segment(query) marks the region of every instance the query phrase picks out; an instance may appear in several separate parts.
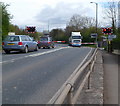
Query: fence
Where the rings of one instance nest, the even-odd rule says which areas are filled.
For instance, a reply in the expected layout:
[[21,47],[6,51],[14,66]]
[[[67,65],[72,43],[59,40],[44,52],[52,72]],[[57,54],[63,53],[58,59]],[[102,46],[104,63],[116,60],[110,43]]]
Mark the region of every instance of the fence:
[[[80,93],[86,82],[88,79],[88,90],[90,87],[90,75],[93,69],[94,64],[96,59],[97,49],[97,47],[94,51],[93,55],[90,58],[90,59],[81,66],[76,69],[69,78],[58,91],[48,103],[49,104],[67,104],[74,105],[76,102]],[[85,61],[87,59],[86,57]]]

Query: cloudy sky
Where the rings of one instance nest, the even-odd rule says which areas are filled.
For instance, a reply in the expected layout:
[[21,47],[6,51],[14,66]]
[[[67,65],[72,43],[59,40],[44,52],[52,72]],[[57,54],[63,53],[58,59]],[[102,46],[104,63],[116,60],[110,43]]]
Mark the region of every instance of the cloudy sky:
[[[109,0],[72,0],[0,0],[6,4],[10,4],[10,6],[8,8],[9,13],[12,15],[13,15],[13,19],[10,21],[14,24],[17,25],[21,28],[25,28],[27,26],[36,26],[37,30],[40,31],[48,29],[48,25],[49,25],[49,29],[56,28],[64,28],[69,21],[71,17],[75,14],[79,14],[83,16],[95,17],[95,14],[96,6],[94,3],[90,3],[90,2],[94,2],[98,3],[98,19],[100,23],[103,19],[103,11],[104,5],[105,3],[111,1]],[[113,0],[116,1],[118,0]]]

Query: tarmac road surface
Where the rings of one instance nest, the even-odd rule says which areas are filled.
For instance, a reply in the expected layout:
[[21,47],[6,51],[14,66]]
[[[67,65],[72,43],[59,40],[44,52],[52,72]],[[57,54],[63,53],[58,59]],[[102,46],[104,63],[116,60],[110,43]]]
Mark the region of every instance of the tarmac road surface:
[[32,52],[25,54],[18,53],[8,54],[3,54],[2,73],[2,78],[3,88],[2,86],[3,95],[2,100],[3,104],[46,104],[52,97],[67,79],[71,74],[83,60],[90,51],[94,49],[90,48],[86,48],[82,47],[80,48],[62,47],[58,47],[60,48],[50,49],[40,49],[40,50],[36,52]]

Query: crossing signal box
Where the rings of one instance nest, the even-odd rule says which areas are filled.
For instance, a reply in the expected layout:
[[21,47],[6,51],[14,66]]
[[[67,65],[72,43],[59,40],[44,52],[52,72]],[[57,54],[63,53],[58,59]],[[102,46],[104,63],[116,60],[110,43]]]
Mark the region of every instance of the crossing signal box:
[[30,33],[35,33],[36,30],[35,27],[26,27],[27,32]]
[[111,34],[112,32],[112,28],[102,28],[102,32],[105,34]]

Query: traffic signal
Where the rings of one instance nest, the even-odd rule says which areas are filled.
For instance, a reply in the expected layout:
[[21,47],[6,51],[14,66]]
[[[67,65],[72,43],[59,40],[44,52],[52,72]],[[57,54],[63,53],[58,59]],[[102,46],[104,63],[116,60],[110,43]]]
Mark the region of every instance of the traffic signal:
[[101,28],[104,30],[102,32],[105,34],[111,34],[112,32],[112,28]]
[[36,31],[35,27],[26,27],[27,32],[30,33],[35,33],[35,29]]

